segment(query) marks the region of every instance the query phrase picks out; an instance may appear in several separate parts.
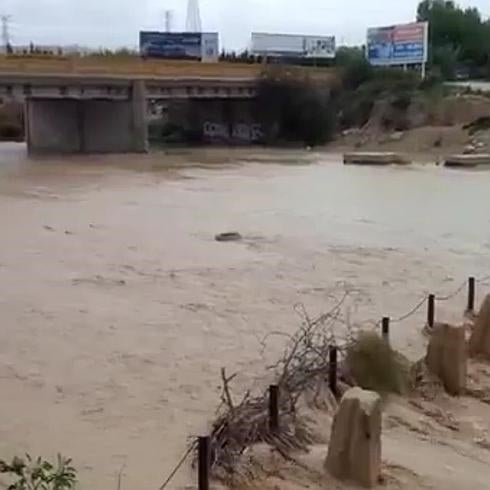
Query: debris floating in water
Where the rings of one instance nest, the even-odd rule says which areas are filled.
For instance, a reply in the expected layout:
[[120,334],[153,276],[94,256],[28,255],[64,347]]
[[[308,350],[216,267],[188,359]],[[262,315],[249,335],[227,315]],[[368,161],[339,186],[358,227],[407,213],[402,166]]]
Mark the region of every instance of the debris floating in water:
[[240,233],[236,232],[225,232],[227,233],[222,233],[215,236],[215,240],[219,242],[223,242],[238,241],[242,240],[242,237]]

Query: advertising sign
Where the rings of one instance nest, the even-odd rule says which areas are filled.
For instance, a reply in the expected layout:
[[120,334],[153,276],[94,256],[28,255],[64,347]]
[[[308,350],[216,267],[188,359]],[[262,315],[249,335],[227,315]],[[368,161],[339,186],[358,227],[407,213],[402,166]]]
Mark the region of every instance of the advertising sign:
[[426,64],[428,57],[428,22],[416,23],[369,29],[367,37],[367,56],[371,64],[382,66],[395,65]]
[[306,58],[334,58],[336,51],[336,46],[335,37],[331,36],[327,37],[304,36],[304,50]]
[[318,36],[296,35],[280,34],[258,33],[252,33],[252,51],[254,55],[274,57],[305,58],[327,58],[331,59],[335,57],[336,45],[334,36]]
[[140,52],[142,56],[149,57],[172,59],[180,59],[209,60],[218,58],[218,34],[214,33],[182,33],[166,32],[144,31],[140,33]]

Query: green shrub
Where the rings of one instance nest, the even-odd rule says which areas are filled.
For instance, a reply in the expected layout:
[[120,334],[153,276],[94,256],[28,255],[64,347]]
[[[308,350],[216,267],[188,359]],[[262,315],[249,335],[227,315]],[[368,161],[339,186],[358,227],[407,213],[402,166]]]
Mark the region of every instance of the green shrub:
[[323,144],[330,140],[333,135],[336,124],[336,111],[329,91],[307,79],[299,79],[292,76],[286,71],[276,69],[265,74],[259,82],[256,110],[256,120],[262,124],[267,143],[276,143],[286,141],[301,143],[311,146]]
[[23,130],[21,127],[10,124],[0,125],[0,140],[15,140],[17,141],[23,139]]
[[10,464],[0,459],[0,473],[4,474],[10,477],[12,482],[6,489],[11,490],[70,490],[74,488],[76,483],[76,471],[71,465],[71,460],[58,455],[56,465],[40,458],[33,460],[28,453],[25,458],[14,457]]
[[410,106],[412,102],[412,99],[413,93],[408,91],[406,92],[398,93],[394,98],[391,103],[392,107],[398,110],[402,111],[406,111]]
[[404,116],[420,86],[420,80],[417,74],[412,72],[405,72],[399,69],[378,68],[372,70],[370,77],[353,91],[348,81],[344,81],[344,89],[339,98],[339,105],[342,109],[339,113],[339,124],[342,129],[353,127],[361,127],[367,123],[371,117],[376,100],[386,100],[390,102],[393,109],[398,113],[396,120],[401,122],[392,123],[388,120],[386,124],[387,129],[392,127],[404,129],[406,125]]
[[372,333],[361,333],[349,346],[347,350],[346,365],[349,373],[358,385],[364,389],[375,391],[384,394],[392,393],[401,394],[407,390],[409,385],[409,362],[398,353],[394,351],[386,341],[376,334]]
[[480,131],[485,131],[490,130],[490,117],[486,116],[485,117],[481,117],[464,126],[463,129],[468,130],[469,134],[472,135]]
[[339,123],[341,128],[343,129],[355,127],[362,127],[369,121],[375,102],[375,98],[363,95],[358,93],[354,94],[349,93],[342,96],[339,104],[342,108],[339,115]]
[[364,83],[371,79],[374,75],[374,71],[367,59],[362,48],[341,47],[337,50],[336,57],[336,65],[342,69],[342,79],[344,87],[348,89],[354,90]]

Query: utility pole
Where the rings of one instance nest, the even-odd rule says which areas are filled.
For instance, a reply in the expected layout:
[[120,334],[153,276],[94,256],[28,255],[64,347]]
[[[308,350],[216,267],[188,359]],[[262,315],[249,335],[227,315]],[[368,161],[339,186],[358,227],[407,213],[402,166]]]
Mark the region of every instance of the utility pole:
[[167,32],[171,32],[172,30],[173,16],[173,12],[170,10],[166,10],[165,13],[165,31]]
[[2,45],[4,49],[5,52],[7,52],[10,45],[10,28],[9,30],[11,17],[10,15],[2,15],[0,18],[2,29]]

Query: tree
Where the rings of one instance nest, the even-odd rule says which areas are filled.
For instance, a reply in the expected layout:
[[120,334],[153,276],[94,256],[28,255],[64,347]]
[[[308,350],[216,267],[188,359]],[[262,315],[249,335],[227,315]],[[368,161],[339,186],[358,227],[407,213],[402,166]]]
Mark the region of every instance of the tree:
[[478,9],[474,8],[461,9],[453,0],[424,0],[418,6],[417,21],[428,21],[430,25],[431,60],[434,65],[440,68],[442,73],[448,76],[454,75],[458,67],[464,67],[476,74],[483,72],[490,62],[490,21],[484,21]]
[[363,83],[370,79],[373,74],[373,70],[364,53],[364,48],[354,47],[341,47],[337,50],[336,57],[336,65],[340,67],[343,71],[343,81],[345,86],[350,89],[355,89]]
[[300,143],[310,146],[316,146],[326,143],[333,135],[336,125],[336,113],[330,91],[308,79],[299,79],[291,76],[286,69],[277,66],[266,71],[262,76],[258,85],[258,93],[255,116],[261,124],[269,143],[274,143],[287,141]]

